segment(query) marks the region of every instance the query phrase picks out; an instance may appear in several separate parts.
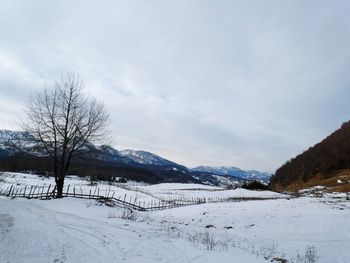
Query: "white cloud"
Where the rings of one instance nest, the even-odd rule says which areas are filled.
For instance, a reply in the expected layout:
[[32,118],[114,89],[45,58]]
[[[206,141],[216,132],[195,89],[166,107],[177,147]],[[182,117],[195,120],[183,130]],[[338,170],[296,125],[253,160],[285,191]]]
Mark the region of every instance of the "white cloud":
[[104,101],[111,112],[116,148],[138,148],[149,150],[189,166],[202,164],[229,165],[272,171],[288,159],[324,137],[349,117],[350,109],[347,105],[349,77],[347,70],[350,63],[348,48],[350,41],[350,19],[347,13],[350,5],[345,1],[327,2],[264,1],[236,2],[222,1],[114,1],[99,3],[92,1],[37,1],[25,4],[21,1],[4,2],[0,11],[0,77],[2,110],[0,116],[4,127],[9,124],[9,119],[20,113],[19,107],[27,93],[44,80],[53,79],[65,71],[78,71],[85,80],[89,93]]

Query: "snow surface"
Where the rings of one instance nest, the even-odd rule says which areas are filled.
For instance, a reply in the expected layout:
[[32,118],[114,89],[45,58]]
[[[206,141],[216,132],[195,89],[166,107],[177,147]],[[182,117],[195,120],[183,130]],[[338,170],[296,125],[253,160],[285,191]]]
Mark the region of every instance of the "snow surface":
[[111,208],[104,206],[99,206],[95,203],[84,200],[67,198],[62,200],[41,201],[37,200],[9,200],[0,198],[1,211],[0,216],[0,262],[20,263],[25,262],[85,262],[146,262],[212,262],[217,259],[223,262],[266,262],[240,249],[221,251],[208,251],[200,247],[196,247],[181,237],[177,238],[167,233],[160,223],[147,220],[147,216],[137,221],[124,220],[120,218],[121,208]]
[[277,193],[269,191],[251,191],[244,189],[239,188],[232,190],[228,190],[224,188],[218,187],[209,186],[197,184],[191,184],[169,183],[164,183],[162,184],[151,185],[145,186],[141,186],[137,187],[146,191],[152,192],[152,194],[162,198],[176,197],[181,198],[187,199],[196,198],[240,198],[282,198],[288,196]]
[[[0,196],[0,262],[85,262],[237,262],[270,262],[275,257],[282,257],[297,263],[305,262],[305,249],[314,248],[316,261],[322,263],[337,262],[342,263],[349,262],[350,254],[350,202],[345,195],[328,194],[327,197],[318,198],[304,197],[298,198],[205,204],[150,212],[133,212],[121,207],[109,207],[96,201],[80,199],[67,198],[56,200],[11,199]],[[198,190],[202,194],[220,194],[225,192],[223,188],[199,185],[167,184],[158,185],[129,185],[137,190],[134,194],[143,194],[149,198],[159,195],[173,195],[186,194],[193,196]],[[12,179],[20,184],[32,181],[34,185],[40,182],[49,183],[48,179],[32,175],[22,178],[23,174],[7,174],[0,176],[0,187],[8,185]],[[259,192],[237,189],[237,195],[257,196],[274,193]],[[76,177],[71,177],[67,180],[88,188],[87,183]]]

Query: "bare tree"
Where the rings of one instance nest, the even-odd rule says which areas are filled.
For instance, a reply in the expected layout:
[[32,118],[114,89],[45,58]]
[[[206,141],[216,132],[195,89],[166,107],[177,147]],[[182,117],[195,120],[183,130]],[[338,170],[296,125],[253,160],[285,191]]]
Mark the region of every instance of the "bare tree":
[[62,197],[64,181],[73,158],[78,154],[79,150],[89,142],[93,142],[102,139],[105,134],[105,129],[108,122],[109,116],[103,104],[98,102],[93,98],[88,97],[83,93],[84,85],[83,81],[75,73],[67,73],[50,85],[45,87],[43,91],[38,92],[33,95],[28,103],[27,110],[27,119],[24,127],[42,146],[48,155],[52,157],[54,174],[58,198]]

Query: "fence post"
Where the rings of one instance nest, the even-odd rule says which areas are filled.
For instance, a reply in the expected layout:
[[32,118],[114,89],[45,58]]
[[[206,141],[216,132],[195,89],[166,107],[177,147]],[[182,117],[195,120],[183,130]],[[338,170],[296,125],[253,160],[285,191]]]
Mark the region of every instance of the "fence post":
[[35,190],[35,186],[31,186],[30,193],[28,197],[29,199],[33,197],[33,194]]
[[35,195],[35,193],[38,188],[39,191],[39,187],[40,186],[36,185],[33,190],[32,197],[33,198],[35,198],[36,193]]
[[30,189],[29,196],[28,194],[28,198],[29,200],[32,192],[32,190],[33,186],[31,186]]
[[10,196],[13,188],[15,187],[12,185],[11,185],[8,196]]
[[16,186],[14,186],[11,194],[11,196],[12,198],[14,194],[16,189]]
[[51,186],[51,184],[50,184],[47,191],[46,199],[50,198],[49,197],[49,193]]
[[57,185],[56,184],[51,194],[53,198],[55,197],[55,193]]
[[40,196],[42,198],[43,198],[44,186],[42,186],[42,190]]
[[32,198],[34,198],[36,187],[37,189],[37,185],[36,185],[33,190],[32,194]]
[[67,188],[66,194],[66,198],[67,197],[69,193],[70,183]]
[[34,188],[33,192],[32,197],[35,198],[35,192],[38,188],[39,191],[39,188],[37,184]]

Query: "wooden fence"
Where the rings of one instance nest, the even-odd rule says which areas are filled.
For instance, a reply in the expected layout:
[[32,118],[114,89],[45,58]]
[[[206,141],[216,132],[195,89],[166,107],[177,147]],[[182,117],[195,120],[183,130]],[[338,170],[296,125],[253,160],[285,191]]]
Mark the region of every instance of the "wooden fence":
[[[143,201],[139,201],[135,198],[127,195],[116,197],[115,195],[115,191],[111,191],[107,189],[103,191],[99,188],[91,189],[87,192],[84,192],[81,188],[68,186],[63,192],[63,197],[69,197],[89,199],[95,199],[109,201],[135,210],[144,211],[159,210],[204,203],[207,201],[202,198],[184,200],[184,199],[152,200],[147,202]],[[4,189],[0,189],[0,195],[15,198],[40,199],[51,199],[56,197],[57,191],[56,186],[52,187],[51,185],[47,186],[24,186],[20,187],[12,185]]]
[[[125,194],[124,196],[115,196],[115,191],[111,191],[110,188],[101,190],[98,186],[94,189],[89,189],[89,191],[84,193],[82,188],[68,185],[68,186],[63,192],[63,197],[67,197],[102,200],[112,202],[119,205],[140,211],[144,211],[161,210],[166,209],[206,203],[231,202],[237,201],[258,200],[275,199],[277,198],[251,197],[240,197],[218,198],[217,197],[211,198],[189,198],[191,199],[177,198],[157,199],[146,202],[137,200],[137,198],[130,196],[129,197]],[[0,189],[0,195],[13,198],[44,199],[42,200],[55,198],[57,194],[56,186],[20,186],[12,185],[4,189]]]

